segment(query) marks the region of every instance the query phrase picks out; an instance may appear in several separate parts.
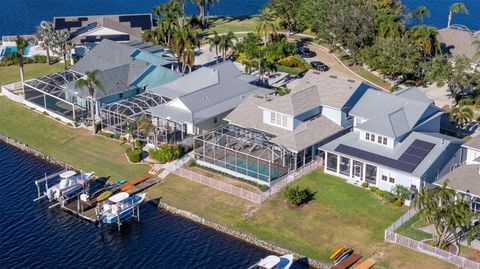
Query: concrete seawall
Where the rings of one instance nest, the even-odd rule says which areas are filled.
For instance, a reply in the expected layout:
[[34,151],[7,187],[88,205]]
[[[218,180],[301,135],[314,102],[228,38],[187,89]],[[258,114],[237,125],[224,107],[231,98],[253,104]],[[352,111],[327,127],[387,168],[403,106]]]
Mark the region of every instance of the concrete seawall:
[[[330,267],[329,265],[308,258],[266,241],[258,239],[250,235],[231,229],[227,227],[208,220],[188,211],[182,210],[164,203],[160,202],[158,207],[174,215],[182,217],[196,223],[200,224],[216,231],[227,235],[267,250],[281,255],[292,254],[303,263],[309,265],[310,267],[317,268],[326,269]],[[0,141],[6,143],[38,158],[42,159],[51,163],[69,170],[79,170],[56,158],[32,148],[31,147],[16,140],[0,134]]]

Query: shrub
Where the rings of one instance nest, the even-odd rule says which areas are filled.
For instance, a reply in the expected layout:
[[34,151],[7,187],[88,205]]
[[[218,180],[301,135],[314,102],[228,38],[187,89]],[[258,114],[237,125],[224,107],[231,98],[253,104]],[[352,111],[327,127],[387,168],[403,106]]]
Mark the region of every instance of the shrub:
[[177,144],[163,144],[159,146],[158,150],[151,149],[149,152],[151,157],[163,163],[171,161],[177,159],[182,156],[188,151],[188,147],[182,147],[181,145]]
[[62,121],[60,118],[56,117],[55,116],[55,120],[60,121]]
[[49,116],[49,113],[45,111],[44,112],[43,110],[42,115]]
[[383,197],[390,203],[394,203],[396,199],[396,197],[392,194],[390,192],[384,191],[383,193]]
[[382,190],[378,189],[374,192],[378,195],[376,196],[383,197],[384,196],[384,192]]
[[276,66],[277,71],[287,73],[293,76],[297,76],[305,72],[305,71],[299,68],[290,67],[279,65]]
[[32,57],[32,61],[35,63],[46,63],[47,61],[47,57],[44,55],[35,55]]
[[78,120],[74,120],[73,122],[73,126],[76,127],[78,127],[80,124]]
[[364,188],[368,188],[369,187],[369,183],[368,182],[364,182],[360,185]]
[[[101,122],[98,122],[94,124],[95,132],[95,133],[99,133],[97,132],[101,131],[102,127],[101,126]],[[116,139],[118,139],[117,137]]]
[[398,206],[398,207],[402,206],[402,201],[400,199],[396,199],[398,200],[395,200],[394,205]]
[[135,139],[135,147],[138,148],[142,148],[143,144],[142,141],[137,139],[136,141]]
[[464,98],[460,101],[465,105],[473,105],[474,103],[474,99],[470,97],[465,97],[467,98]]
[[141,149],[137,149],[133,150],[130,148],[129,147],[126,151],[126,153],[130,162],[137,163],[141,161],[142,155],[142,151]]
[[114,136],[114,134],[113,133],[105,132],[101,131],[99,134],[109,138],[113,138]]
[[119,139],[122,143],[127,143],[128,141],[128,139],[124,136],[120,136]]
[[294,56],[289,56],[285,58],[278,61],[279,65],[282,66],[296,68],[303,70],[301,71],[305,71],[309,70],[308,63],[306,64],[300,59]]
[[301,187],[297,185],[298,186],[288,186],[283,190],[284,195],[290,204],[294,206],[298,206],[302,204],[308,203],[313,197],[313,195],[311,191],[307,188],[301,188]]
[[192,158],[188,160],[187,165],[188,167],[192,167],[196,166],[196,160],[193,158]]
[[[0,64],[0,66],[5,66],[18,65],[18,60],[15,55],[14,53],[9,53],[1,59]],[[25,57],[24,56],[23,62],[24,60],[24,64],[32,63],[33,62],[31,58]]]
[[370,189],[372,192],[377,193],[375,192],[379,189],[377,187],[373,186],[371,186]]
[[277,87],[279,88],[275,88],[275,91],[276,95],[282,96],[286,95],[290,93],[290,89],[283,87]]

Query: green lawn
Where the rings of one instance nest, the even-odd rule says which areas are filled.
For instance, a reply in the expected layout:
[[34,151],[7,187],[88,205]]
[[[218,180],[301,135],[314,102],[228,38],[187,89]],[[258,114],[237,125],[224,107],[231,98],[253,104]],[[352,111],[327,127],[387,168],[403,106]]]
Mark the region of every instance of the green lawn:
[[0,133],[7,136],[11,137],[45,153],[52,155],[79,169],[87,171],[94,171],[101,176],[110,176],[112,180],[125,179],[129,179],[145,173],[149,170],[149,166],[145,165],[137,165],[129,164],[124,154],[125,147],[114,141],[101,136],[94,136],[88,131],[84,129],[74,129],[68,127],[29,109],[4,97],[0,97]]
[[[27,64],[24,66],[25,70],[25,79],[30,79],[41,76],[57,72],[63,69],[64,67],[63,63],[57,63],[52,65],[42,64]],[[0,67],[0,85],[8,84],[20,81],[20,75],[19,68],[16,64],[12,66],[4,67]]]
[[262,205],[257,205],[177,176],[171,175],[159,184],[148,190],[149,197],[159,198],[167,204],[190,211],[210,220],[253,235],[259,238],[270,241],[312,258],[326,262],[330,253],[340,246],[352,247],[366,258],[374,255],[381,255],[379,268],[450,268],[448,265],[435,259],[399,246],[383,242],[384,229],[401,216],[405,210],[385,204],[370,192],[348,184],[338,178],[316,171],[294,182],[300,186],[308,186],[311,190],[316,192],[314,200],[307,205],[296,209],[291,209],[285,204],[283,196],[279,194],[275,196]]
[[406,222],[396,230],[397,233],[419,241],[426,239],[432,238],[432,235],[417,228],[423,226],[421,221],[420,220],[418,215],[416,215]]
[[217,31],[219,33],[226,33],[230,31],[235,32],[248,32],[246,31],[254,32],[255,28],[259,21],[258,17],[254,16],[240,17],[227,17],[222,16],[218,17],[214,17],[209,19],[210,27],[200,33],[203,35],[207,35],[213,33],[213,31]]

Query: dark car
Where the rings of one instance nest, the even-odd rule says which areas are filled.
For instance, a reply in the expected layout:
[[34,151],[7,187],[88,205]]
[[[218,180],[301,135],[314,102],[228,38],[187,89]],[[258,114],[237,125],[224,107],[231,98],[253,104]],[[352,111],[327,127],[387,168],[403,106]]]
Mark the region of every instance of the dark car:
[[312,51],[307,47],[300,47],[299,49],[298,47],[298,52],[302,57],[306,58],[310,58],[316,56],[316,53]]
[[313,69],[318,71],[325,72],[329,70],[329,67],[327,65],[320,61],[312,61],[310,64]]

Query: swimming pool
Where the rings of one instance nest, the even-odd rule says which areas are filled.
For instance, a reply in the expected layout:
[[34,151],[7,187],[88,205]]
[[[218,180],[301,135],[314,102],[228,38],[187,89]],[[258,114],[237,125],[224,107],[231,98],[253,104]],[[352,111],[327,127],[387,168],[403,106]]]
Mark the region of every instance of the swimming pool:
[[[13,53],[17,51],[16,47],[14,46],[0,46],[0,57],[3,57],[11,53]],[[30,51],[30,46],[29,46],[25,48],[23,54],[24,56],[28,56]]]

